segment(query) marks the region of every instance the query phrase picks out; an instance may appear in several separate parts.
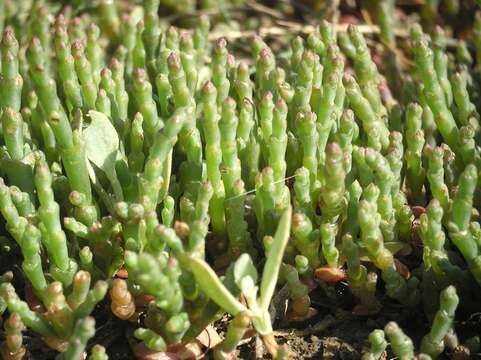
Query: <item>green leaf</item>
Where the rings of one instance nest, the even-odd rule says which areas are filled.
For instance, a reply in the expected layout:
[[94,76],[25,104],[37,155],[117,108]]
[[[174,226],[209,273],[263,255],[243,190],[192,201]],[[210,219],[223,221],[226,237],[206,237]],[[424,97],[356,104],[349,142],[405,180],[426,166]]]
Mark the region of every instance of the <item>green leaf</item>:
[[84,139],[87,158],[98,167],[105,171],[105,169],[113,166],[112,160],[115,160],[117,151],[119,147],[119,140],[117,132],[107,116],[99,112],[90,110],[88,114],[92,121],[90,125],[84,130],[82,135]]
[[290,205],[283,214],[281,218],[276,232],[264,267],[260,290],[260,298],[259,303],[261,308],[267,311],[275,289],[283,256],[290,235],[292,211],[292,207]]
[[257,288],[255,285],[258,279],[257,271],[252,261],[251,257],[247,254],[242,254],[237,260],[234,265],[233,272],[235,282],[237,286],[245,296],[248,301],[249,307],[251,307],[251,303],[256,301],[257,295]]
[[[384,245],[393,255],[399,252],[405,253],[409,253],[413,250],[412,249],[410,245],[406,243],[398,241],[391,241],[389,242],[385,242]],[[365,247],[366,246],[362,243],[359,244],[359,249],[361,261],[364,261],[371,262],[368,252]]]
[[196,258],[191,258],[191,270],[201,290],[219,306],[234,316],[243,311],[247,311],[246,307],[239,302],[222,283],[217,275],[209,265],[203,260]]
[[247,253],[243,254],[236,260],[233,271],[234,277],[235,282],[238,287],[241,288],[242,279],[246,277],[250,277],[254,284],[257,283],[258,276],[257,271],[250,256]]
[[112,186],[116,197],[119,201],[123,199],[122,190],[115,171],[115,163],[118,158],[119,138],[116,130],[109,119],[105,114],[92,110],[87,114],[91,119],[91,124],[83,131],[82,135],[85,146],[86,155],[89,161],[99,168],[104,171]]

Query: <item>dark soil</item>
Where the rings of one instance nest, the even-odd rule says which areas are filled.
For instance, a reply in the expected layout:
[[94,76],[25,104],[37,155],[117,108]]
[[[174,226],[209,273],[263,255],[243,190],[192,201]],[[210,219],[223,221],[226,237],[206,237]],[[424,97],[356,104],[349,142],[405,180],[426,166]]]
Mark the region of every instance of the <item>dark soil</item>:
[[[289,359],[350,360],[361,359],[362,353],[367,346],[367,338],[372,329],[383,328],[388,321],[395,320],[411,336],[417,348],[422,337],[429,329],[427,320],[419,309],[407,310],[395,304],[387,302],[379,314],[368,317],[353,316],[349,310],[335,309],[334,305],[335,299],[322,303],[313,304],[319,310],[319,314],[311,320],[296,324],[276,328],[275,332],[278,343],[287,345],[294,354]],[[97,331],[95,337],[91,343],[103,345],[107,350],[110,360],[128,360],[135,359],[129,343],[136,324],[119,320],[111,315],[108,301],[105,301],[96,308],[94,315],[97,322]],[[41,339],[26,331],[24,339],[29,352],[28,359],[39,360],[45,360],[54,359],[57,353],[46,348]],[[464,338],[463,334],[472,335],[481,333],[481,314],[474,314],[464,321],[455,325],[459,336]],[[261,342],[254,337],[244,340],[244,344],[238,348],[238,359],[248,360],[256,359],[256,344]],[[230,319],[226,316],[215,324],[215,328],[220,334],[224,332]],[[257,352],[261,359],[271,359],[262,347]],[[446,356],[438,358],[441,360],[454,359],[451,352]],[[472,354],[470,359],[481,359],[481,354]],[[385,359],[393,359],[392,354],[387,353]],[[211,354],[207,351],[205,359],[211,359]],[[343,303],[339,297],[337,301]]]

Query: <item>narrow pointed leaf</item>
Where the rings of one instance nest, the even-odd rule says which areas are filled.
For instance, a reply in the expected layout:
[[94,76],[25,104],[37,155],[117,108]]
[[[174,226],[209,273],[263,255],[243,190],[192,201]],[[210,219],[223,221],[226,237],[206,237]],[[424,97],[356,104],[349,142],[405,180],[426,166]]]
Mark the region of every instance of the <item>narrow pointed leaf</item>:
[[260,299],[259,303],[262,309],[267,310],[275,289],[284,252],[289,238],[291,226],[292,208],[290,205],[289,207],[284,213],[281,218],[270,249],[264,269],[260,289]]
[[222,283],[217,275],[209,265],[203,260],[195,258],[191,258],[191,263],[190,264],[192,272],[201,290],[215,302],[215,303],[235,317],[239,312],[247,310],[229,291]]

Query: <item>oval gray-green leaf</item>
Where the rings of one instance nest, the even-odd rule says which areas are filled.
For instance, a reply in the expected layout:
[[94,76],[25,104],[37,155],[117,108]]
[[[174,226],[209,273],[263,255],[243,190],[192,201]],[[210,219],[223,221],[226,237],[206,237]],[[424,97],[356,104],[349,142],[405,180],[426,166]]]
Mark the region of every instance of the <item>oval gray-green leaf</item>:
[[241,288],[242,279],[247,276],[251,278],[254,284],[256,283],[258,278],[258,274],[256,269],[250,256],[247,253],[243,254],[236,260],[233,271],[234,277],[235,282],[238,287]]
[[98,167],[105,171],[114,168],[114,163],[119,146],[119,138],[116,130],[107,116],[99,112],[90,110],[88,114],[91,119],[91,124],[83,131],[82,135],[85,145],[86,155],[89,160]]

